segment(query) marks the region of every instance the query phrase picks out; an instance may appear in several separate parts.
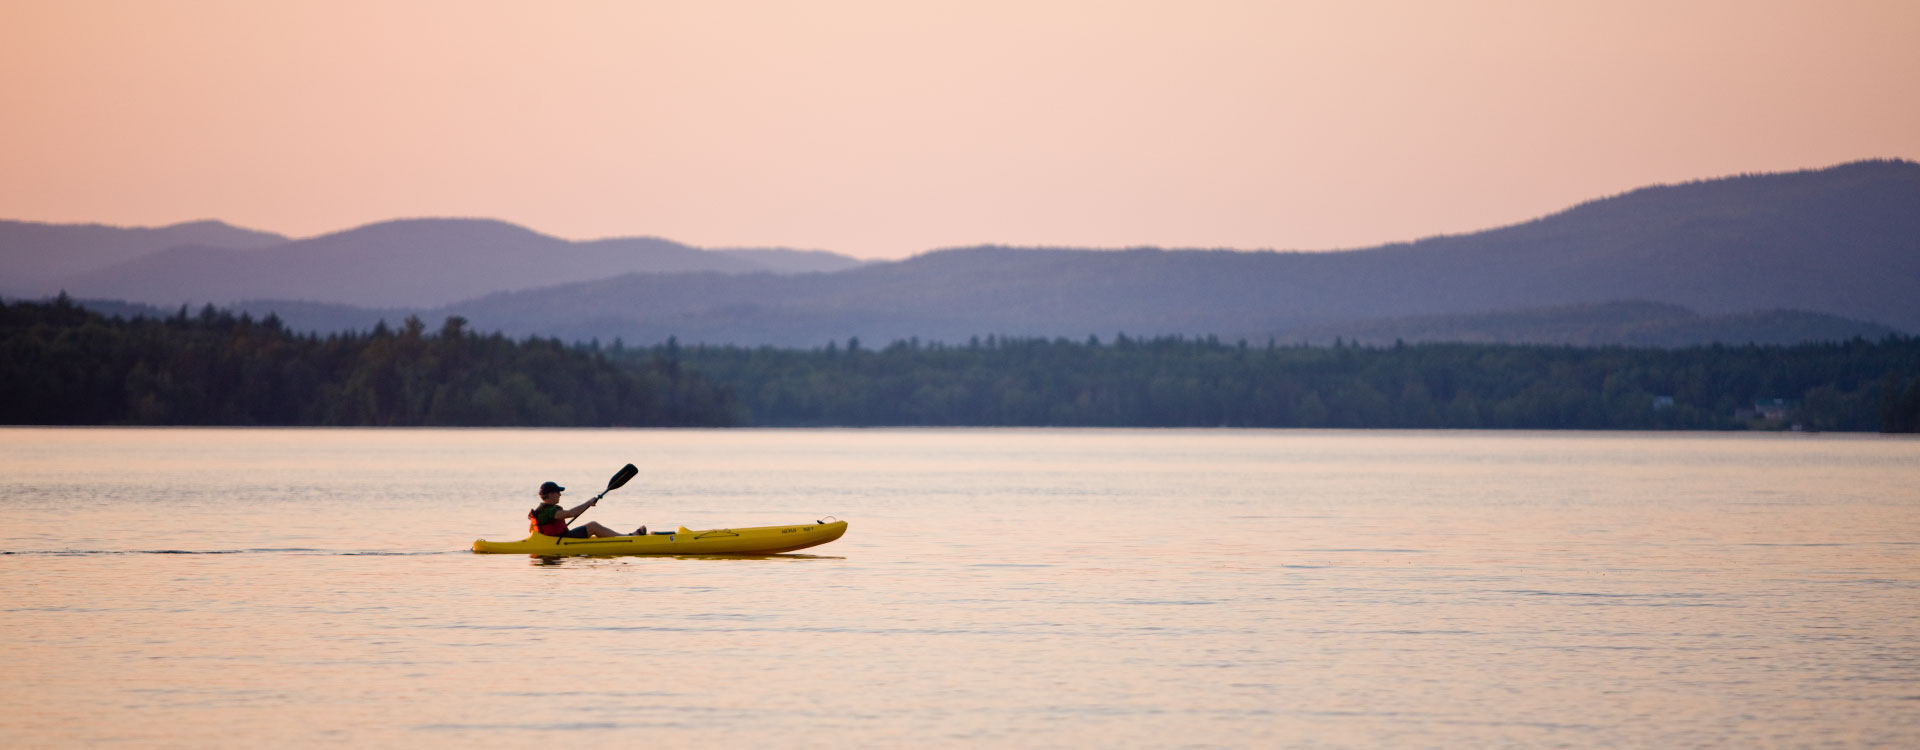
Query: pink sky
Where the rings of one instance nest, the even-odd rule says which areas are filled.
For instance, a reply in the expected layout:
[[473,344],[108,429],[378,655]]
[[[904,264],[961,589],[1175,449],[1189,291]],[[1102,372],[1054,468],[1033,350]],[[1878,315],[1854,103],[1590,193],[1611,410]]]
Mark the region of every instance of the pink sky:
[[1740,173],[1821,167],[1862,158],[1920,156],[1920,1],[1891,1],[1137,2],[818,0],[787,2],[372,2],[0,0],[0,218],[151,226],[207,217],[302,237],[405,216],[489,216],[569,239],[650,234],[707,247],[780,244],[883,259],[965,244],[1323,249],[1360,246],[1513,223],[1638,186]]

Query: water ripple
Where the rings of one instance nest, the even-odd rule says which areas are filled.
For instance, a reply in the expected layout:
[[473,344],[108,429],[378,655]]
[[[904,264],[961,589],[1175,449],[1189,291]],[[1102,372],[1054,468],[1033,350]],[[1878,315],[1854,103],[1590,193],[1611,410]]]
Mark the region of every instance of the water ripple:
[[426,556],[456,554],[470,554],[467,550],[398,551],[388,550],[333,550],[310,548],[255,548],[249,549],[196,550],[178,549],[130,550],[38,550],[0,551],[1,555],[72,557],[126,555],[219,555],[274,554],[328,556]]

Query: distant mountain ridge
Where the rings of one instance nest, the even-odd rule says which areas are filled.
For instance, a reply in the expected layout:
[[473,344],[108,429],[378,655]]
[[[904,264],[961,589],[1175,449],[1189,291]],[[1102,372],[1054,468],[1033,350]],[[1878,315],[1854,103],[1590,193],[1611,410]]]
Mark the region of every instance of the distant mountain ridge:
[[[974,336],[1202,335],[1289,342],[1331,337],[1534,341],[1674,345],[1661,342],[1756,342],[1920,331],[1920,163],[1876,159],[1793,173],[1740,176],[1634,190],[1513,226],[1359,250],[1327,252],[1030,249],[992,246],[939,250],[903,260],[784,275],[739,270],[752,253],[703,252],[658,239],[569,243],[498,222],[393,222],[249,253],[220,248],[180,248],[175,255],[193,262],[169,265],[156,256],[127,264],[122,290],[208,288],[220,280],[177,270],[223,264],[238,268],[265,258],[300,271],[248,271],[283,286],[228,287],[223,294],[250,311],[285,309],[287,322],[323,330],[347,320],[465,317],[479,330],[644,344],[675,337],[684,342],[811,347],[853,337],[876,343],[905,339],[963,342]],[[405,280],[434,277],[450,292],[406,294]],[[282,290],[316,279],[335,292],[304,297]],[[620,261],[651,254],[666,259],[630,273],[618,273]],[[393,248],[437,248],[402,263]],[[548,284],[558,266],[572,268],[573,282]]]
[[500,291],[526,289],[636,272],[800,273],[851,268],[861,261],[828,252],[775,249],[704,250],[657,238],[642,237],[568,241],[489,219],[406,219],[379,223],[297,241],[261,232],[248,243],[206,231],[140,235],[138,230],[117,230],[130,237],[111,252],[80,253],[60,263],[50,259],[109,234],[53,225],[38,225],[37,233],[0,234],[8,253],[54,269],[16,277],[10,266],[2,279],[14,294],[48,295],[63,290],[76,297],[116,299],[162,305],[236,302],[249,299],[283,299],[363,306],[440,305]]
[[840,254],[822,250],[801,250],[785,248],[722,248],[708,251],[741,259],[754,265],[755,269],[784,274],[793,273],[829,273],[844,270],[859,265],[859,261]]
[[684,341],[812,346],[856,336],[869,341],[904,339],[963,341],[975,335],[1045,336],[1215,334],[1228,338],[1302,340],[1370,321],[1550,310],[1636,301],[1677,306],[1706,316],[1708,328],[1729,322],[1721,316],[1788,310],[1843,319],[1856,331],[1920,331],[1920,172],[1910,161],[1871,161],[1808,172],[1739,177],[1635,190],[1512,227],[1362,250],[1317,253],[1139,249],[1115,251],[983,247],[946,250],[815,277],[722,276],[717,274],[633,275],[546,290],[493,295],[447,307],[483,328],[645,342],[673,335]]
[[288,238],[272,233],[240,228],[216,221],[196,221],[155,228],[126,228],[94,224],[69,225],[0,220],[0,292],[14,295],[47,293],[45,287],[61,278],[129,261],[170,247],[190,245],[238,250],[254,250],[286,242]]

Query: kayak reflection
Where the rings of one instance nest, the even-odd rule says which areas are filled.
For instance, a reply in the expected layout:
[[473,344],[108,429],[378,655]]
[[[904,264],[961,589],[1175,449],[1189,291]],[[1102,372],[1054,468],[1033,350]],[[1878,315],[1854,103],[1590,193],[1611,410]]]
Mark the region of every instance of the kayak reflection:
[[780,553],[763,555],[745,554],[721,555],[580,555],[566,556],[544,555],[529,555],[531,565],[539,567],[564,565],[570,562],[576,564],[594,564],[631,557],[646,557],[667,560],[736,561],[792,561],[815,560],[845,560],[845,557],[795,553]]

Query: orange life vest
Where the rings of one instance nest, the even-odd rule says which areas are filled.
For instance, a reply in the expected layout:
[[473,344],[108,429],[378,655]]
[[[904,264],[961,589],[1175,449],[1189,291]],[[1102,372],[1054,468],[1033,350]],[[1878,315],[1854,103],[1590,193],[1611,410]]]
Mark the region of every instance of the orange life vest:
[[544,524],[539,521],[539,512],[544,505],[531,510],[528,514],[530,522],[530,530],[537,533],[555,537],[564,536],[568,529],[566,521],[558,517],[559,510],[556,506],[554,520]]

